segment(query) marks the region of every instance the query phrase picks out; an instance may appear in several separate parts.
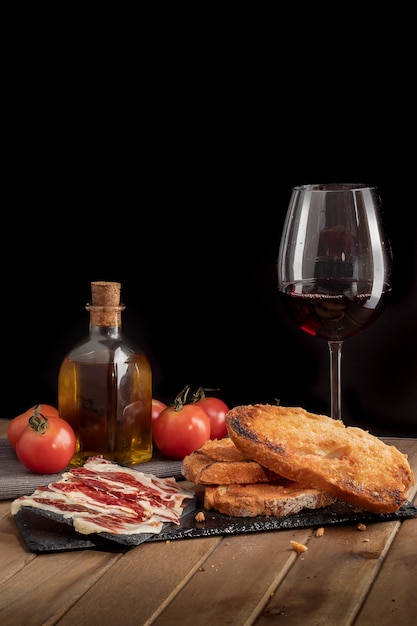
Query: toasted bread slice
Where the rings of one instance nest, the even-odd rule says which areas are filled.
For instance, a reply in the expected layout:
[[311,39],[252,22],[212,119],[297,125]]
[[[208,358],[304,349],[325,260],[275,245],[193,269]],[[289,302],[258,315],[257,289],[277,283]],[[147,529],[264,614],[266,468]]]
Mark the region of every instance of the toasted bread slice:
[[249,458],[238,449],[230,438],[209,440],[198,449],[183,459],[182,466],[182,474],[188,480],[197,484],[206,485],[210,484],[223,485],[249,483],[264,483],[280,478],[275,472],[263,467],[253,460]]
[[226,515],[240,517],[254,517],[259,515],[279,517],[298,513],[301,509],[315,509],[327,506],[335,502],[335,498],[320,490],[306,487],[281,478],[281,482],[260,484],[206,486],[204,496],[204,508],[208,510],[213,509]]
[[406,500],[407,489],[414,484],[414,477],[406,456],[394,446],[388,445],[361,428],[344,426],[342,422],[323,415],[312,414],[300,408],[256,404],[234,407],[225,415],[229,436],[242,452],[262,465],[293,481],[328,492],[339,499],[369,511],[378,513],[395,512]]

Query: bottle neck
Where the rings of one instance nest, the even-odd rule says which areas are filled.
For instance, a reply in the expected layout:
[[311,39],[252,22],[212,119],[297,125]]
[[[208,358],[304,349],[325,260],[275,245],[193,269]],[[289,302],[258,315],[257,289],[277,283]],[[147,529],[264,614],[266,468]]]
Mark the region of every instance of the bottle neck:
[[97,328],[108,329],[109,332],[116,332],[122,328],[122,319],[121,312],[125,309],[125,305],[121,304],[117,306],[98,306],[87,304],[86,307],[90,314],[90,330]]

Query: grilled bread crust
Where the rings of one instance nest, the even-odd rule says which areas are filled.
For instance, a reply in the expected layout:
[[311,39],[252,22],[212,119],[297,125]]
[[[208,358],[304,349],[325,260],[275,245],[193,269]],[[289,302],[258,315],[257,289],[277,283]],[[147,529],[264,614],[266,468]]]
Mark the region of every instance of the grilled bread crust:
[[214,485],[205,487],[204,502],[204,508],[208,510],[213,509],[225,515],[240,517],[271,516],[278,517],[295,514],[304,509],[315,509],[327,506],[335,502],[335,498],[322,491],[302,486],[282,478],[278,483],[234,485]]
[[356,427],[346,427],[342,422],[323,415],[310,413],[301,408],[276,406],[265,404],[235,406],[226,414],[226,422],[229,435],[239,450],[265,467],[295,482],[324,491],[343,501],[372,512],[381,513],[395,512],[406,501],[407,491],[414,483],[414,477],[406,456],[394,446],[388,445],[366,431]]
[[208,485],[212,484],[221,485],[252,483],[265,483],[280,478],[275,472],[263,467],[253,460],[249,458],[238,449],[230,438],[209,440],[198,449],[183,459],[182,466],[182,475],[188,480],[196,484]]

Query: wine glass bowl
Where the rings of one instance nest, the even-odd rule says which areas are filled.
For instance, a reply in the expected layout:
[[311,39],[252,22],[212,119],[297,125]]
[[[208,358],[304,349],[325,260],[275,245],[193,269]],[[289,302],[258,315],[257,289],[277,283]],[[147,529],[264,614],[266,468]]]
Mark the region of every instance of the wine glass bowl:
[[343,341],[363,331],[380,315],[386,295],[390,290],[391,250],[383,228],[379,194],[376,187],[363,184],[335,184],[303,185],[293,188],[280,243],[278,258],[278,287],[281,300],[286,312],[303,331],[327,341],[330,353],[330,388],[331,403],[330,415],[336,419],[341,419],[341,358]]

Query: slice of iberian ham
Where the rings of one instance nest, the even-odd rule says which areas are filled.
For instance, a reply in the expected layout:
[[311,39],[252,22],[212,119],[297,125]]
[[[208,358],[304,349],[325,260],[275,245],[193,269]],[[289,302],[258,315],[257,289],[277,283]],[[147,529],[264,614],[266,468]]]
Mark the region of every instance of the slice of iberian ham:
[[71,469],[63,474],[60,480],[38,488],[30,496],[22,496],[12,501],[11,512],[14,516],[22,507],[30,507],[58,514],[66,521],[70,520],[76,530],[83,534],[99,533],[122,534],[152,533],[157,535],[166,523],[178,524],[183,510],[182,505],[185,499],[194,498],[194,491],[181,487],[174,478],[160,478],[150,474],[120,466],[99,456],[89,458],[83,466]]

